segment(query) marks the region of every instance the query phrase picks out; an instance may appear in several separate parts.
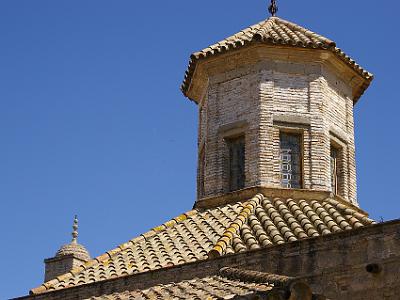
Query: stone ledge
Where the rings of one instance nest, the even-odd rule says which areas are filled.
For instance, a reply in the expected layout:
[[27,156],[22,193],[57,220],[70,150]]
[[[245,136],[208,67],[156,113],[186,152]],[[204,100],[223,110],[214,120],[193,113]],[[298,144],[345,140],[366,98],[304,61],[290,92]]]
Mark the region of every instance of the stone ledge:
[[242,202],[250,199],[261,192],[265,197],[276,198],[280,198],[284,203],[286,199],[301,200],[324,200],[328,198],[334,199],[341,203],[346,205],[358,212],[368,215],[368,213],[341,197],[333,194],[329,191],[324,191],[304,189],[296,189],[274,188],[259,186],[255,186],[225,194],[202,198],[197,200],[193,208],[196,209],[207,209],[238,202]]
[[310,126],[311,122],[311,117],[308,115],[301,114],[296,115],[292,114],[274,114],[273,119],[274,122],[284,123],[297,124],[305,125]]

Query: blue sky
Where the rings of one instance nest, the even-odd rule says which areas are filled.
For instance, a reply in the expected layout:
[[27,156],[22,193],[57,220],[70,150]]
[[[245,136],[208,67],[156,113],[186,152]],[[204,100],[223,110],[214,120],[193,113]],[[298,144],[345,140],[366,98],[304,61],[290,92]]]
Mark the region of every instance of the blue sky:
[[[196,147],[197,121],[196,106],[181,95],[179,88],[190,54],[267,17],[267,1],[256,0],[150,1],[73,0],[65,1],[43,0],[1,0],[0,5],[0,168],[1,238],[0,255],[3,259],[0,271],[0,299],[23,295],[43,281],[44,258],[52,257],[62,244],[69,242],[73,216],[78,213],[80,221],[80,241],[96,256],[191,208],[195,198]],[[400,47],[398,17],[400,6],[396,1],[338,1],[281,1],[279,16],[307,27],[336,41],[340,47],[375,75],[375,81],[355,108],[359,195],[360,206],[369,212],[373,218],[388,220],[400,217],[398,189],[400,164],[398,156],[399,140],[398,52]]]

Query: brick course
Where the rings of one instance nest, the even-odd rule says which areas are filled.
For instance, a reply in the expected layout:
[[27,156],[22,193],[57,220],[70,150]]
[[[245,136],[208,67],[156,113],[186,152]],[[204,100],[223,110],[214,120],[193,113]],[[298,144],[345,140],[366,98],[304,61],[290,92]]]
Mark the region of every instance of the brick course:
[[199,198],[221,195],[227,192],[227,148],[221,128],[246,123],[246,127],[239,125],[234,134],[241,132],[246,136],[246,187],[255,186],[280,187],[279,130],[295,130],[303,135],[303,188],[324,191],[331,191],[330,158],[331,140],[337,140],[342,148],[341,169],[341,196],[353,204],[357,204],[356,184],[353,110],[352,87],[341,74],[321,63],[305,61],[256,59],[250,60],[251,50],[247,49],[241,56],[241,52],[211,62],[208,71],[208,84],[205,90],[204,96],[199,105],[199,148],[203,149],[205,157],[204,176],[205,187],[203,193],[199,193]]

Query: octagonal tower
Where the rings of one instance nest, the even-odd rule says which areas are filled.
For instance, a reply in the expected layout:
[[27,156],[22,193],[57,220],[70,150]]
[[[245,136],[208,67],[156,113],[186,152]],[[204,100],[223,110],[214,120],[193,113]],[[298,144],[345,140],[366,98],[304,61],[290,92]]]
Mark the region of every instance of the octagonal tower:
[[374,77],[358,65],[330,40],[293,23],[276,17],[271,17],[197,53],[192,55],[182,88],[184,94],[199,106],[198,159],[198,205],[203,200],[256,187],[261,187],[273,190],[306,192],[311,191],[328,192],[357,206],[353,107]]

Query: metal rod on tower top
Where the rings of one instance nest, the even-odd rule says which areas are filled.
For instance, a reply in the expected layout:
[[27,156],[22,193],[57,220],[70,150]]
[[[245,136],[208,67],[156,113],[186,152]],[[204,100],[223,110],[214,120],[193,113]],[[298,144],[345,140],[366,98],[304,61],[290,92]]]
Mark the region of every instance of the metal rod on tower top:
[[270,13],[273,17],[276,16],[276,15],[278,11],[278,7],[276,3],[276,0],[271,0],[271,3],[268,9]]

